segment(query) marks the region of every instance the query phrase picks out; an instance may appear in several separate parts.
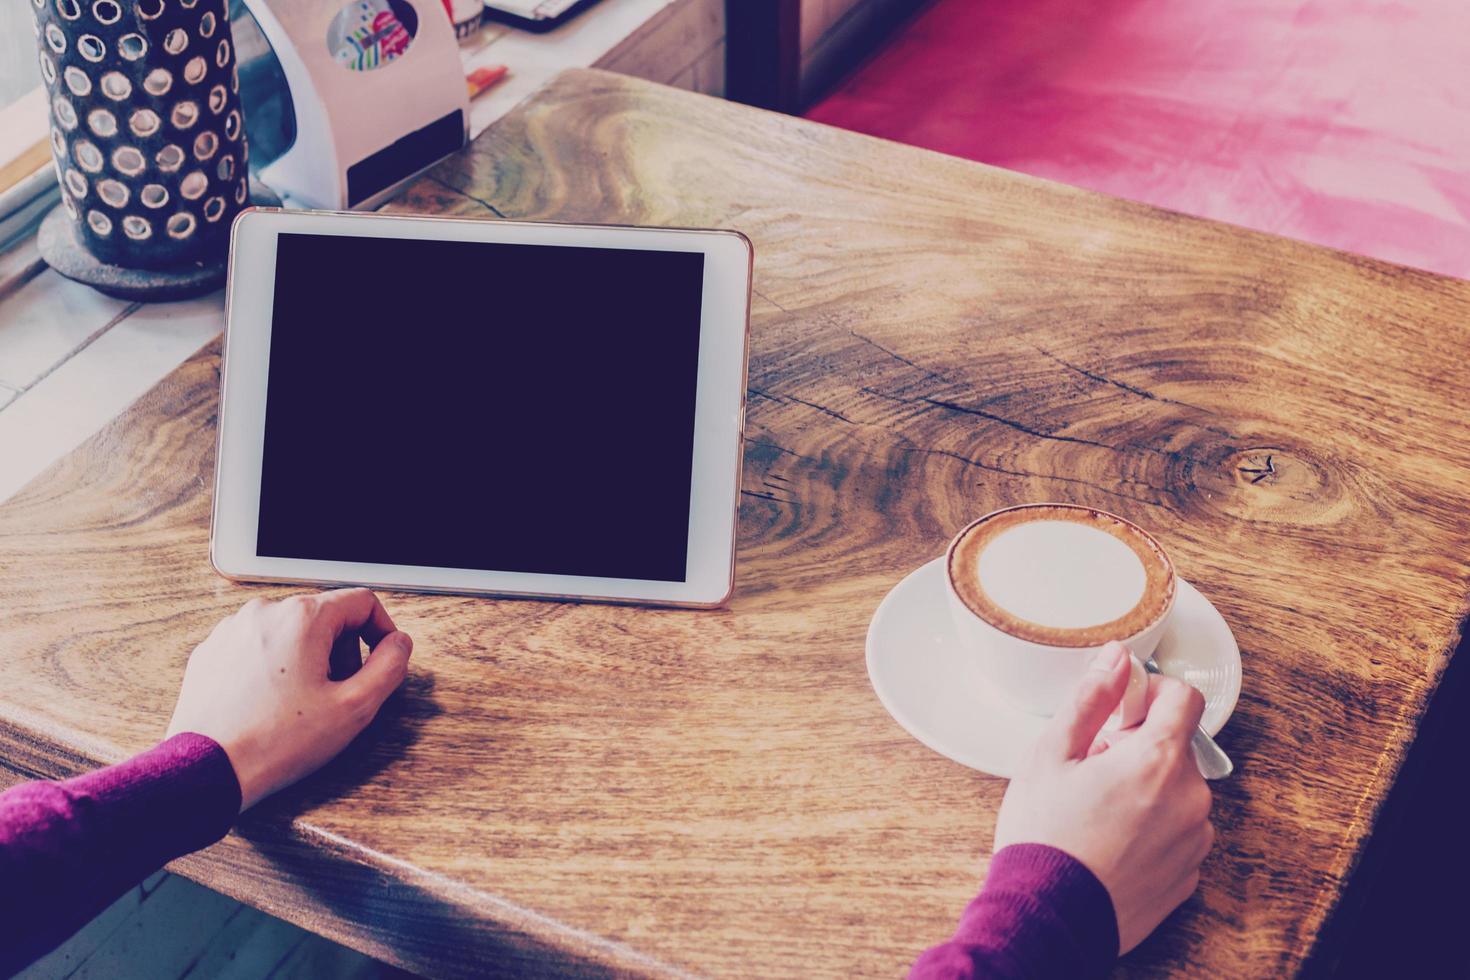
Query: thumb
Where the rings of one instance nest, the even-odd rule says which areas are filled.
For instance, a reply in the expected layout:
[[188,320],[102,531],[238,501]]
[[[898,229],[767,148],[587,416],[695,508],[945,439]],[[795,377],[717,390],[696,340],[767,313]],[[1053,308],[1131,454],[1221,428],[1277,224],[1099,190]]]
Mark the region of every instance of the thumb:
[[360,670],[341,683],[342,693],[353,704],[364,708],[365,720],[370,720],[382,704],[405,679],[413,644],[411,637],[402,631],[393,631],[382,638],[372,650]]
[[1044,737],[1044,752],[1053,759],[1061,761],[1085,758],[1101,728],[1121,700],[1129,680],[1129,652],[1123,644],[1112,641],[1101,649],[1084,675],[1070,703],[1062,708],[1052,719]]

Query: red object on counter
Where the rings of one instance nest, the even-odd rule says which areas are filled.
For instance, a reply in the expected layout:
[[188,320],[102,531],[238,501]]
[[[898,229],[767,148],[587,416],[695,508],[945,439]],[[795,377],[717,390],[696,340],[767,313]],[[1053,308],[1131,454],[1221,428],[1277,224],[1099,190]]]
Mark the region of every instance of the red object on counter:
[[466,76],[468,95],[471,100],[504,78],[508,72],[508,65],[495,65],[475,69]]

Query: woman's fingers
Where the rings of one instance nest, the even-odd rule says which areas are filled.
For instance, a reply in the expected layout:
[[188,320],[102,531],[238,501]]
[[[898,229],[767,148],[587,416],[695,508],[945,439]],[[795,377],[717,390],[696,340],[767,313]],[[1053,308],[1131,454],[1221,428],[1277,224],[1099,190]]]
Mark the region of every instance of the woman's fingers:
[[1121,643],[1109,643],[1097,655],[1077,688],[1071,703],[1063,708],[1051,721],[1038,749],[1055,761],[1077,760],[1086,757],[1100,730],[1122,698],[1129,680],[1129,653]]
[[1205,704],[1203,696],[1194,688],[1182,680],[1156,675],[1150,686],[1150,701],[1147,714],[1140,729],[1162,738],[1191,738],[1203,714]]
[[375,716],[382,703],[398,688],[406,677],[408,664],[413,648],[412,638],[404,632],[394,631],[385,636],[372,650],[360,670],[341,684],[342,693],[353,709],[354,717],[363,727]]
[[359,633],[370,647],[375,647],[386,636],[396,629],[394,622],[375,594],[367,588],[350,588],[323,593],[313,598],[322,621],[330,629],[334,639],[349,630]]
[[[404,679],[413,642],[393,622],[375,596],[364,588],[297,596],[277,602],[251,602],[219,626],[191,654],[168,732],[195,732],[210,737],[226,751],[240,785],[242,810],[320,767],[351,741],[371,720],[384,700]],[[367,662],[358,670],[360,635],[375,641]],[[332,683],[328,676],[347,677]]]

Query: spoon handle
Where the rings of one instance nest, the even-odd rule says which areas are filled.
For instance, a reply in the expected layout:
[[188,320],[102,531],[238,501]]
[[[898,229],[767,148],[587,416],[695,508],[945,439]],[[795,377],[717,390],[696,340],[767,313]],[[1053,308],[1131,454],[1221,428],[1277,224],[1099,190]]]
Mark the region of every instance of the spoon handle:
[[1191,740],[1196,762],[1202,776],[1208,780],[1222,779],[1231,775],[1234,769],[1233,762],[1213,738],[1202,727],[1198,727]]
[[[1233,762],[1207,731],[1200,725],[1190,740],[1196,763],[1202,776],[1208,780],[1222,779],[1230,775],[1234,770]],[[1155,659],[1151,656],[1145,660],[1145,668],[1151,673],[1159,674],[1163,673]]]

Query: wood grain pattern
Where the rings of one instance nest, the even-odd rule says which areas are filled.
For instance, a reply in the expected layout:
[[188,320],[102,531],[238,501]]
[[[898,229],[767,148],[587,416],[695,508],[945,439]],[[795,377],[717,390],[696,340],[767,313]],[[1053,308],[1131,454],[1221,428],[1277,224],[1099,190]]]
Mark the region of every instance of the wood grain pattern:
[[[980,881],[1003,783],[950,764],[904,735],[870,693],[862,660],[866,622],[886,591],[970,517],[1003,504],[1050,498],[1106,507],[1148,527],[1232,624],[1243,648],[1245,692],[1221,739],[1239,769],[1216,793],[1220,842],[1194,898],[1119,968],[1124,976],[1287,976],[1305,963],[1348,878],[1457,637],[1470,591],[1470,428],[1464,425],[1470,285],[1120,201],[600,72],[569,72],[407,193],[396,210],[740,228],[757,246],[750,399],[736,597],[724,611],[692,612],[391,595],[387,604],[418,640],[411,682],[365,738],[321,775],[264,806],[221,845],[178,864],[186,875],[394,963],[443,976],[495,971],[792,976],[893,976],[947,931]],[[189,648],[247,596],[290,591],[239,587],[213,576],[205,558],[218,364],[208,348],[106,430],[0,509],[0,757],[17,770],[60,774],[143,749],[161,734]]]

